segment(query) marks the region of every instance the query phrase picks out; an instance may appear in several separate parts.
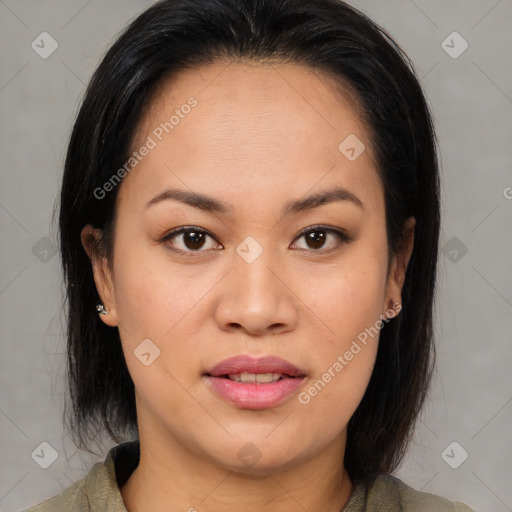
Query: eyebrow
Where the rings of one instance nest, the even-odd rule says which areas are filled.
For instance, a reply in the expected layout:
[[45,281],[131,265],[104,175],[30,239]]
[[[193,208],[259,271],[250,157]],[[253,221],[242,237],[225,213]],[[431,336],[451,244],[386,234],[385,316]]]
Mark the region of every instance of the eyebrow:
[[[340,201],[347,201],[351,202],[364,210],[363,204],[359,198],[351,192],[341,187],[337,187],[325,191],[319,192],[297,200],[288,201],[284,206],[281,213],[283,217],[289,215],[311,210],[320,206],[330,203]],[[198,193],[177,189],[169,189],[156,196],[146,203],[145,210],[151,206],[166,200],[171,200],[178,201],[198,209],[209,212],[215,212],[225,214],[232,212],[233,208],[230,204],[212,197]]]

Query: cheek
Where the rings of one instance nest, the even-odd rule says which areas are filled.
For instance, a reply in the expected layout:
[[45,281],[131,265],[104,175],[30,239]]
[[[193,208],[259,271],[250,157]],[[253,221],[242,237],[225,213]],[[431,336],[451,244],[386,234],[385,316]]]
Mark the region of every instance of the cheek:
[[[205,292],[201,290],[207,287],[209,279],[191,276],[191,267],[179,268],[170,261],[162,247],[153,246],[141,239],[133,239],[133,243],[129,244],[124,241],[130,236],[126,235],[123,239],[119,236],[115,266],[114,286],[116,309],[120,326],[134,338],[164,338],[186,314]],[[191,282],[196,283],[192,287]]]
[[[197,348],[189,340],[193,338],[197,323],[192,321],[193,307],[207,291],[207,279],[196,278],[197,286],[191,286],[191,276],[186,273],[175,271],[158,249],[126,251],[116,260],[115,293],[116,309],[125,360],[138,395],[151,410],[162,412],[164,421],[167,408],[162,405],[171,406],[176,417],[189,417],[191,400],[189,395],[179,383],[184,381],[184,369],[190,368],[190,362],[197,358]],[[149,353],[149,357],[143,358],[145,353]]]
[[322,277],[318,274],[307,279],[303,288],[304,296],[309,298],[305,301],[324,323],[324,329],[330,337],[338,341],[334,343],[340,348],[350,340],[356,337],[363,330],[376,322],[382,312],[382,306],[385,294],[386,278],[386,261],[369,248],[362,245],[351,253],[339,264],[332,266],[328,271],[324,271]]
[[319,309],[325,313],[320,317],[326,328],[322,329],[326,337],[325,342],[320,341],[315,348],[315,352],[325,371],[332,367],[335,362],[342,358],[342,370],[338,367],[330,370],[343,377],[338,377],[338,384],[354,388],[364,385],[370,375],[378,346],[379,322],[382,306],[383,293],[381,281],[378,274],[368,270],[337,279],[332,279],[330,287],[322,300],[325,300],[325,308]]
[[[147,392],[151,394],[156,389],[162,390],[177,387],[172,377],[182,380],[185,371],[197,371],[189,362],[196,360],[201,327],[205,323],[196,321],[198,313],[205,314],[202,301],[220,277],[207,271],[205,266],[201,271],[193,265],[177,267],[166,255],[164,250],[158,247],[144,247],[144,241],[131,244],[138,249],[131,249],[120,239],[114,282],[116,309],[124,353],[128,368],[136,386],[143,395]],[[141,353],[142,342],[148,344],[150,352],[154,351],[159,357],[147,368],[136,356]],[[151,344],[143,340],[150,340]]]
[[[311,309],[318,315],[316,326],[318,330],[314,333],[315,343],[313,355],[317,371],[299,401],[312,413],[307,416],[312,423],[325,421],[326,412],[333,415],[327,427],[333,432],[345,426],[357,407],[363,396],[371,376],[376,356],[381,324],[380,317],[385,290],[385,261],[369,248],[361,247],[361,251],[356,251],[344,260],[343,267],[333,268],[329,278],[322,279],[324,286],[315,288],[316,294],[309,293],[309,303],[314,305]],[[319,330],[323,335],[319,336]]]

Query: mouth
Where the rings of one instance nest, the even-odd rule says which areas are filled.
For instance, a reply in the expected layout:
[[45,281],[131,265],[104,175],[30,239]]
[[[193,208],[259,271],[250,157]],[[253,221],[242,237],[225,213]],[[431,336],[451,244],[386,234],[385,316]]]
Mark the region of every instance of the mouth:
[[272,383],[286,379],[300,378],[300,376],[276,373],[254,373],[243,372],[239,373],[236,373],[220,375],[212,375],[208,373],[203,375],[210,377],[214,377],[226,379],[239,383],[248,384],[267,384]]
[[241,355],[224,360],[203,374],[204,380],[217,396],[225,400],[232,405],[242,409],[263,409],[276,407],[288,399],[303,385],[307,378],[306,372],[289,362],[281,358],[272,356],[257,359],[247,355]]
[[213,376],[208,374],[204,376],[205,382],[215,395],[230,404],[240,409],[269,409],[280,405],[294,395],[305,382],[306,377],[292,376],[274,373],[264,374],[250,374],[242,371],[242,373]]
[[204,374],[213,377],[228,378],[237,382],[272,382],[284,378],[305,377],[307,373],[290,362],[277,356],[268,356],[257,358],[247,355],[239,355],[224,360],[218,363]]

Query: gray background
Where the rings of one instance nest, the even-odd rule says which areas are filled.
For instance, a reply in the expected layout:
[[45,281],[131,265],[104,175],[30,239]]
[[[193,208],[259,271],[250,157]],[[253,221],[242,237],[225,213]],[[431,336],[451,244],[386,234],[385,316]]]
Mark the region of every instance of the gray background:
[[[389,31],[413,60],[434,113],[440,145],[443,188],[443,221],[436,328],[439,362],[434,386],[406,460],[397,475],[416,488],[466,502],[478,511],[512,511],[511,467],[512,377],[511,319],[512,315],[511,229],[512,211],[512,29],[512,4],[510,0],[363,0],[352,3]],[[1,387],[0,392],[0,511],[16,511],[53,496],[86,474],[92,463],[101,459],[114,442],[103,441],[99,456],[84,455],[63,435],[62,418],[65,367],[61,304],[60,261],[52,240],[51,215],[60,181],[66,143],[84,88],[102,55],[125,24],[152,2],[140,0],[89,1],[81,0],[0,0],[0,110],[1,150],[0,227],[1,231],[0,290]],[[44,60],[30,45],[45,30],[59,43],[56,51]],[[56,450],[58,457],[48,469],[41,468],[30,455],[45,441]],[[454,58],[464,47],[459,36],[446,37],[456,30],[469,45],[465,52]],[[469,455],[463,464],[464,449]]]

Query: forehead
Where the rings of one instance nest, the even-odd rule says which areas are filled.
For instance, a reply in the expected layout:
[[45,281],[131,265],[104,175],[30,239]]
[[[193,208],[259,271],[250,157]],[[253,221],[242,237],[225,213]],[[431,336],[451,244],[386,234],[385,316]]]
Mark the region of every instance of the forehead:
[[[207,187],[212,191],[221,193],[223,184],[240,185],[251,191],[261,192],[271,186],[303,195],[321,179],[328,185],[339,182],[340,177],[357,188],[372,186],[376,190],[377,183],[368,133],[358,112],[360,107],[354,94],[343,84],[321,71],[298,65],[267,63],[219,61],[209,65],[181,70],[161,84],[142,116],[133,146],[135,150],[151,139],[155,146],[125,180],[134,182],[134,189],[146,195],[160,192],[164,182],[183,185],[190,189]],[[340,150],[340,144],[347,139],[352,142],[359,141],[367,147],[356,160],[352,161]]]
[[342,124],[361,134],[365,131],[360,114],[362,109],[356,95],[347,82],[317,69],[295,64],[287,64],[275,62],[256,62],[245,60],[235,62],[221,60],[204,66],[182,69],[160,83],[142,117],[136,134],[139,141],[157,125],[168,118],[165,113],[179,110],[191,96],[198,101],[200,114],[206,123],[205,115],[217,114],[218,121],[225,120],[224,126],[237,122],[249,128],[259,122],[261,128],[266,120],[265,128],[283,128],[282,135],[304,129],[306,124],[313,128],[321,127],[323,131],[338,132]]

